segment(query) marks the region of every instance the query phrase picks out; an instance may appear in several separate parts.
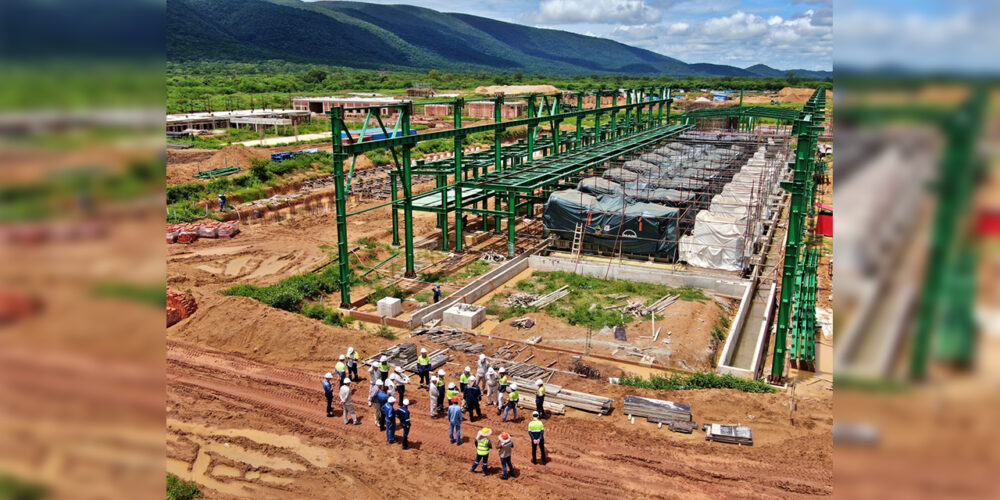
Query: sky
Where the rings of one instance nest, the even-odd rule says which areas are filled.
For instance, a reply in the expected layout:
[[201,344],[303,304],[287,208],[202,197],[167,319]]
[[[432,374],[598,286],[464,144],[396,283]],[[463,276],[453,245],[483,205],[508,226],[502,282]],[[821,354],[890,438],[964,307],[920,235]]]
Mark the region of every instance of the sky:
[[762,0],[479,0],[471,2],[457,2],[453,0],[364,0],[372,3],[416,5],[444,12],[460,12],[515,23],[607,38],[662,54],[689,63],[712,63],[745,67],[760,63],[779,69],[833,70],[833,0],[796,0],[784,1]]

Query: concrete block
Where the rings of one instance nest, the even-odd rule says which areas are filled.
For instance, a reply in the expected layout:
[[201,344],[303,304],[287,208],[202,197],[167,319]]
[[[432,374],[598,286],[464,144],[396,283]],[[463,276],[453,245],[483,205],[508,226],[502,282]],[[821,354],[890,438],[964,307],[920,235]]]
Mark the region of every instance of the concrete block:
[[481,324],[486,319],[486,311],[485,307],[471,304],[457,304],[444,311],[442,321],[443,325],[470,330]]
[[379,316],[386,317],[395,317],[402,313],[402,307],[400,299],[393,297],[385,297],[377,302],[377,311]]

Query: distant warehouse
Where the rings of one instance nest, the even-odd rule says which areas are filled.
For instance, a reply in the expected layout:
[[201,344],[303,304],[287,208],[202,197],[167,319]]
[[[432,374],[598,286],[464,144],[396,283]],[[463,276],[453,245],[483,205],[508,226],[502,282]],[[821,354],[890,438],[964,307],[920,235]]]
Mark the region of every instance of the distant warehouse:
[[[466,104],[469,116],[473,117],[488,118],[494,118],[494,110],[495,106],[494,102],[488,101],[474,101]],[[515,118],[524,115],[527,104],[523,101],[504,102],[501,108],[501,118]]]
[[250,110],[237,110],[170,114],[166,114],[166,132],[171,133],[192,133],[233,127],[240,128],[252,128],[256,129],[263,126],[291,126],[310,121],[311,117],[310,113],[299,110],[277,109],[254,109]]
[[[293,97],[292,104],[294,109],[309,111],[314,114],[324,114],[335,107],[343,107],[345,111],[345,117],[363,117],[367,115],[367,109],[351,109],[355,108],[365,108],[373,106],[402,104],[406,101],[390,97],[351,97],[324,96],[320,97]],[[396,108],[386,107],[378,109],[381,116],[393,116],[399,112]]]

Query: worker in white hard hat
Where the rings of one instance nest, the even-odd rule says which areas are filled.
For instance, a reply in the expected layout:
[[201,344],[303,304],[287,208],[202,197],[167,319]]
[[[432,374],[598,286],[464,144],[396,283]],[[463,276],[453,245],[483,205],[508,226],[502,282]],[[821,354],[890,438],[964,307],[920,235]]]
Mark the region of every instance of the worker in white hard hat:
[[449,382],[445,394],[445,399],[450,400],[455,396],[459,395],[459,391],[456,387],[456,384],[453,382]]
[[431,376],[428,386],[430,413],[431,418],[437,418],[440,410],[438,401],[443,399],[443,393],[441,393],[437,384],[437,376]]
[[476,381],[476,377],[469,378],[470,379],[465,392],[463,396],[465,400],[466,407],[468,408],[469,421],[474,421],[474,416],[478,414],[479,419],[483,418],[482,411],[480,405],[480,401],[482,393]]
[[379,364],[380,377],[383,382],[385,382],[388,376],[391,369],[390,365],[388,362],[388,357],[384,355],[380,357]]
[[538,412],[533,412],[533,419],[529,424],[528,428],[530,437],[532,441],[532,464],[537,464],[536,450],[540,449],[541,453],[541,459],[543,466],[546,461],[546,454],[544,444],[544,424],[540,421]]
[[404,399],[405,395],[406,384],[408,384],[409,380],[408,376],[404,374],[402,367],[397,366],[390,377],[390,381],[394,384],[397,394],[397,400],[401,400]]
[[490,366],[487,371],[486,376],[486,384],[487,390],[486,395],[487,405],[495,405],[496,396],[499,391],[499,377],[496,371]]
[[359,353],[352,347],[349,347],[347,351],[346,360],[349,375],[352,381],[358,382],[359,378],[358,373]]
[[517,421],[517,407],[519,400],[518,386],[515,382],[510,385],[510,393],[508,394],[507,403],[503,410],[503,416],[502,421],[507,421],[508,410],[513,410],[513,421]]
[[444,403],[446,399],[446,373],[444,369],[439,369],[437,373],[437,383],[439,394],[437,407],[439,412],[444,412]]
[[386,432],[387,442],[391,444],[395,443],[395,418],[396,420],[395,411],[393,405],[396,401],[395,397],[390,396],[382,407],[382,412],[384,420],[382,426]]
[[332,378],[333,376],[331,372],[327,372],[324,377],[322,384],[327,403],[327,416],[330,417],[334,416],[332,404],[333,398]]
[[543,406],[546,390],[544,383],[541,379],[536,379],[536,394],[535,398],[536,406],[536,412],[539,414],[540,418],[544,418],[545,415]]
[[477,363],[476,378],[481,391],[485,390],[486,382],[486,376],[487,372],[490,367],[490,362],[487,360],[486,355],[481,353],[479,356]]
[[335,372],[337,373],[339,380],[339,385],[342,385],[344,379],[346,375],[346,371],[345,356],[341,353],[335,367]]
[[369,383],[371,388],[374,388],[377,380],[379,380],[379,376],[378,363],[373,362],[368,365]]
[[410,403],[408,399],[403,399],[401,405],[395,411],[395,415],[403,432],[402,439],[402,449],[408,449],[408,436],[410,428],[410,413],[408,407]]
[[464,395],[468,382],[468,380],[472,377],[471,370],[471,366],[466,366],[464,370],[459,379],[461,392]]
[[503,396],[507,389],[509,381],[509,377],[507,376],[505,368],[501,367],[498,371],[498,382],[499,386],[497,394],[497,415],[500,415],[503,407]]
[[420,350],[420,355],[417,360],[417,371],[419,378],[419,389],[423,389],[428,382],[428,378],[431,370],[430,357],[428,356],[426,347]]
[[[370,380],[370,384],[368,400],[368,406],[372,406],[372,404],[378,391],[382,388],[382,382],[376,375],[374,379]],[[372,368],[377,374],[377,369],[375,369],[373,364]]]
[[378,390],[374,398],[374,400],[376,411],[376,415],[375,424],[379,426],[380,430],[385,430],[385,417],[383,411],[383,407],[391,396],[384,390],[384,385],[380,379],[377,384]]
[[348,425],[348,415],[350,415],[350,420],[352,424],[356,425],[360,424],[355,411],[352,399],[353,393],[350,378],[345,378],[343,385],[341,385],[339,393],[340,400],[343,406],[343,416],[344,424]]

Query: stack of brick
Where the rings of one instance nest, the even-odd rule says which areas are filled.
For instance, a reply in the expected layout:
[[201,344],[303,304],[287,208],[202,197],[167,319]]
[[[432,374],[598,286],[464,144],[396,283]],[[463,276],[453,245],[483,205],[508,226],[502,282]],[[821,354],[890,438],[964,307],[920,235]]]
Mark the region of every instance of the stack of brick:
[[166,228],[166,239],[167,243],[192,243],[200,238],[217,238],[232,237],[239,233],[240,229],[238,220],[228,222],[214,222],[195,224],[168,224]]
[[169,287],[167,289],[166,303],[167,327],[169,327],[183,319],[187,318],[197,310],[197,305],[192,295]]

